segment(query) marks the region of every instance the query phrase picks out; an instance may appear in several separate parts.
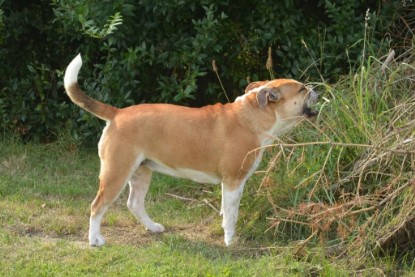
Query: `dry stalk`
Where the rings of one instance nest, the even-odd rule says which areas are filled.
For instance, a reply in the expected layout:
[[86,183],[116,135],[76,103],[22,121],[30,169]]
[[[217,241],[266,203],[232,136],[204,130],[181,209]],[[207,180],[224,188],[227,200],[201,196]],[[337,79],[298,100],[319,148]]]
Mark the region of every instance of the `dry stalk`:
[[306,146],[313,146],[318,145],[322,146],[324,145],[328,145],[332,147],[336,146],[341,147],[348,147],[363,148],[379,150],[393,153],[406,155],[410,154],[414,155],[415,154],[415,150],[409,150],[391,149],[373,145],[363,144],[345,143],[329,141],[315,141],[317,142],[296,143],[292,144],[288,143],[279,143],[266,146],[253,150],[249,153],[259,150],[258,149],[270,147],[283,147],[292,148]]
[[[383,191],[374,194],[380,194],[387,195],[382,198],[371,195],[360,196],[343,203],[336,203],[329,205],[321,203],[304,203],[290,209],[279,208],[274,203],[274,209],[280,216],[273,218],[268,218],[272,223],[267,231],[274,228],[278,228],[281,222],[301,225],[311,229],[312,233],[308,238],[301,243],[302,247],[319,234],[321,242],[324,242],[324,235],[331,230],[332,225],[337,223],[337,232],[340,238],[344,239],[355,230],[358,224],[356,220],[356,216],[370,212],[377,211],[381,211],[380,209],[388,203],[390,203],[406,188],[411,185],[415,184],[412,180],[396,188],[392,185],[387,187],[387,192]],[[401,230],[405,224],[412,220],[415,222],[415,200],[413,205],[407,205],[410,207],[404,217],[405,219],[397,226],[395,226],[395,233]],[[378,244],[381,245],[392,237],[393,233],[378,240]],[[360,232],[359,237],[360,243],[365,241],[366,232]],[[359,225],[364,226],[373,221],[373,217],[368,217],[365,223]],[[355,247],[361,245],[356,243]]]
[[396,53],[395,52],[393,49],[391,49],[386,59],[381,68],[382,73],[385,73],[386,67],[387,69],[389,65],[394,58]]
[[271,160],[265,172],[265,176],[262,180],[260,185],[257,190],[257,194],[258,194],[266,181],[271,171],[275,166],[275,165],[280,158],[282,154],[282,153],[280,150]]
[[276,78],[274,76],[273,64],[272,55],[272,49],[273,48],[269,47],[268,52],[268,57],[266,63],[266,68],[268,71],[270,75],[271,79],[272,79]]
[[[318,199],[318,190],[326,188],[329,183],[331,192],[335,195],[324,203],[323,201],[302,203],[294,207],[284,209],[278,206],[273,199],[271,191],[268,192],[268,199],[273,209],[275,216],[267,218],[270,222],[270,226],[267,230],[284,227],[281,223],[302,226],[309,230],[311,234],[305,240],[301,241],[299,250],[315,238],[319,237],[322,243],[326,239],[335,236],[344,241],[345,251],[357,250],[361,253],[373,254],[374,244],[381,248],[401,241],[399,237],[405,237],[413,241],[415,237],[415,196],[411,188],[415,189],[415,180],[413,176],[415,169],[415,94],[412,98],[398,103],[391,103],[394,107],[385,112],[389,119],[385,126],[373,127],[372,133],[367,133],[367,139],[371,143],[352,143],[332,141],[328,135],[316,126],[314,126],[323,139],[316,141],[301,143],[287,142],[279,140],[274,144],[266,147],[274,147],[279,150],[272,158],[270,163],[264,172],[265,176],[258,190],[263,189],[266,179],[281,159],[286,159],[287,172],[290,176],[298,171],[307,154],[307,147],[318,146],[325,146],[324,155],[320,160],[321,166],[299,183],[295,188],[301,187],[312,179],[316,179],[308,194],[308,199]],[[349,148],[361,149],[360,154],[354,159],[351,168],[347,164],[348,172],[341,158],[343,151]],[[326,126],[326,131],[337,133],[330,126]],[[328,175],[329,168],[338,171]],[[339,156],[334,160],[333,155],[340,152]]]
[[228,102],[229,103],[231,102],[222,83],[221,79],[218,73],[218,69],[216,65],[216,61],[214,60],[212,60],[212,68],[215,73],[217,77],[221,87]]
[[309,199],[311,199],[314,194],[315,190],[316,190],[317,186],[319,183],[326,167],[328,160],[331,155],[331,154],[333,147],[330,147],[330,148],[327,154],[326,158],[324,162],[321,171],[320,169],[320,174],[313,188],[310,192],[309,195]]

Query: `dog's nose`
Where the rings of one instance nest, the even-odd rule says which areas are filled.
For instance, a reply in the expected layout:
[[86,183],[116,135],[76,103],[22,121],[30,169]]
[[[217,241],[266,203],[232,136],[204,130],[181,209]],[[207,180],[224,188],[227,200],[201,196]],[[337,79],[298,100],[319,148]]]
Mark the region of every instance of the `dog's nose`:
[[311,89],[309,92],[309,95],[307,101],[307,106],[309,107],[316,103],[318,100],[318,98],[319,94],[315,91]]

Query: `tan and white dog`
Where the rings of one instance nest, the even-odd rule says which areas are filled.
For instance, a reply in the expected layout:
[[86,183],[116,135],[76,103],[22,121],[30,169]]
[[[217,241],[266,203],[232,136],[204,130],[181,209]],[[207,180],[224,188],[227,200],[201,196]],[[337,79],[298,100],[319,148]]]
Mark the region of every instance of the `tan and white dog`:
[[199,108],[192,108],[167,104],[140,104],[121,109],[104,104],[87,96],[78,85],[77,77],[83,62],[79,54],[67,67],[64,78],[64,85],[67,93],[73,102],[82,108],[107,122],[98,145],[101,167],[99,177],[99,189],[96,197],[91,206],[89,242],[93,246],[102,246],[106,241],[100,233],[101,221],[110,204],[114,202],[128,182],[130,191],[127,205],[141,223],[151,232],[164,232],[164,226],[153,221],[146,212],[144,202],[153,171],[159,172],[178,177],[191,179],[196,182],[222,184],[222,201],[221,214],[223,218],[224,240],[226,245],[230,245],[235,232],[239,204],[245,183],[257,167],[261,159],[265,146],[273,142],[276,137],[288,131],[304,118],[315,116],[309,107],[317,101],[318,94],[296,80],[282,79],[250,83],[247,87],[244,95],[237,98],[233,103],[212,105]]

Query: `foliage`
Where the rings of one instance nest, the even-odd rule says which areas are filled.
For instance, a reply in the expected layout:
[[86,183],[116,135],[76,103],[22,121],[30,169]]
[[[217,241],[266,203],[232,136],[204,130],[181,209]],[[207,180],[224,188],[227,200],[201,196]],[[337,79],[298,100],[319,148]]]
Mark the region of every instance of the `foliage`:
[[4,21],[3,23],[4,17],[4,12],[1,8],[2,4],[3,4],[4,0],[1,0],[0,3],[0,45],[1,45],[3,41],[3,37],[2,33],[4,28]]
[[[256,204],[251,208],[257,210],[258,217],[248,216],[246,226],[253,226],[267,218],[271,235],[275,241],[288,240],[300,241],[297,251],[302,252],[307,243],[318,243],[330,250],[330,255],[343,255],[360,258],[362,267],[367,262],[367,258],[379,255],[391,255],[400,260],[411,259],[415,256],[412,243],[415,236],[414,230],[415,220],[415,200],[414,196],[415,182],[414,170],[415,160],[415,140],[414,136],[415,114],[415,98],[414,93],[415,59],[413,55],[401,61],[401,57],[387,65],[373,56],[367,57],[359,68],[332,86],[322,83],[315,83],[323,94],[324,99],[317,122],[307,124],[307,129],[301,128],[291,133],[289,137],[281,138],[269,154],[269,163],[264,171],[265,175],[255,186]],[[245,230],[248,234],[252,232],[252,227]]]
[[82,19],[82,21],[80,16],[80,21],[82,24],[82,29],[84,30],[85,34],[89,35],[90,37],[102,39],[113,33],[113,32],[117,30],[117,25],[123,24],[122,23],[122,17],[119,12],[117,12],[107,20],[107,22],[102,29],[96,26],[95,22],[92,20],[88,20]]
[[[21,1],[1,1],[1,14],[0,47],[0,98],[1,124],[5,132],[17,134],[25,140],[51,141],[63,130],[71,130],[73,135],[85,141],[94,141],[103,124],[70,103],[63,92],[62,75],[65,67],[78,52],[83,53],[84,63],[80,78],[82,87],[93,97],[119,107],[142,102],[167,102],[195,106],[225,100],[226,93],[231,101],[242,92],[248,80],[268,79],[271,72],[264,67],[270,46],[274,62],[272,75],[276,77],[291,77],[302,80],[334,80],[350,71],[348,64],[354,65],[365,55],[361,48],[374,52],[380,52],[390,45],[387,40],[382,40],[393,18],[399,15],[400,1],[339,1],[323,0],[301,1],[282,1],[278,5],[269,0],[239,1],[237,5],[228,0],[222,1],[204,0],[196,2],[188,0],[152,1],[117,0],[113,1],[57,0],[34,0],[28,4]],[[216,61],[218,71],[212,72],[212,60]],[[216,73],[221,78],[223,85],[218,82]]]

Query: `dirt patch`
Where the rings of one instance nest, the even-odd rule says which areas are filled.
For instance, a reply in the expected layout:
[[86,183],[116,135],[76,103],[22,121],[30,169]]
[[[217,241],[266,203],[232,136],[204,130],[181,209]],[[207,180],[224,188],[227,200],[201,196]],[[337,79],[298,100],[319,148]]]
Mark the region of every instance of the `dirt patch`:
[[[222,229],[218,226],[213,226],[217,216],[211,215],[205,218],[196,224],[194,223],[188,223],[184,225],[171,226],[167,225],[165,233],[157,234],[147,231],[140,223],[132,224],[125,224],[108,226],[106,223],[101,226],[101,232],[109,245],[127,245],[140,247],[162,241],[165,236],[174,235],[181,237],[189,241],[193,241],[198,242],[202,241],[214,245],[223,245],[223,234]],[[67,234],[63,234],[59,235],[36,228],[30,225],[21,224],[13,226],[5,226],[5,229],[16,236],[34,238],[47,242],[54,243],[63,240],[75,243],[82,247],[88,246],[88,230],[81,230]]]
[[[156,234],[148,231],[140,224],[128,226],[102,226],[101,232],[108,242],[106,243],[115,244],[134,245],[141,246],[163,240],[163,236],[174,235],[182,237],[190,241],[203,241],[210,244],[219,245],[223,244],[223,233],[217,231],[222,229],[217,229],[213,226],[216,216],[210,215],[197,224],[191,223],[173,226],[165,225],[166,231],[160,234]],[[85,238],[87,241],[87,234]]]

